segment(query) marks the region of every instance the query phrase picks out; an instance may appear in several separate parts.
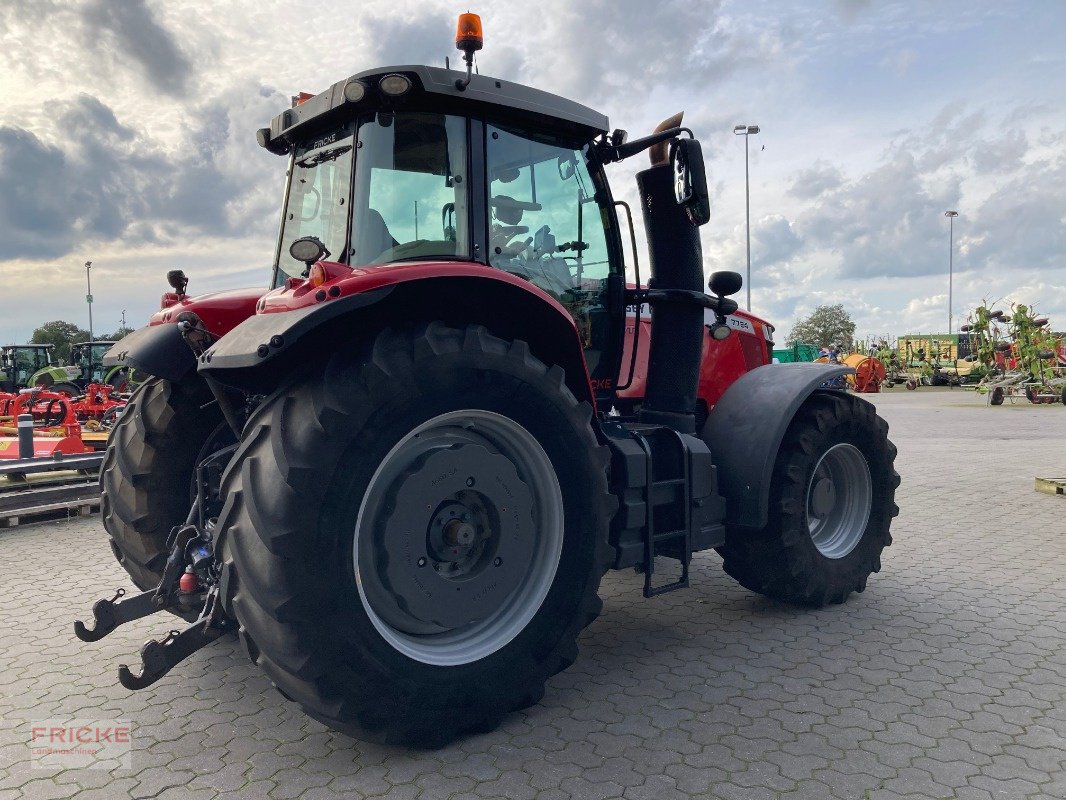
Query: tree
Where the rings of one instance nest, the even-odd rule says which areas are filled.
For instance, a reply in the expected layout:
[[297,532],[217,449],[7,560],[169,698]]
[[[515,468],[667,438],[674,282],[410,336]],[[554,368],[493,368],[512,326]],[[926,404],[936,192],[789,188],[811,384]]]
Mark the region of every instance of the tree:
[[856,326],[842,304],[818,306],[807,318],[796,323],[786,340],[787,344],[805,343],[825,347],[839,345],[848,352],[852,347],[854,334]]
[[134,329],[120,326],[115,332],[102,338],[103,340],[110,341],[118,341],[134,331]]
[[86,341],[90,338],[88,331],[79,328],[76,324],[60,320],[55,320],[42,325],[35,330],[31,338],[31,343],[54,345],[54,355],[59,363],[64,363],[68,357],[73,343],[81,341]]

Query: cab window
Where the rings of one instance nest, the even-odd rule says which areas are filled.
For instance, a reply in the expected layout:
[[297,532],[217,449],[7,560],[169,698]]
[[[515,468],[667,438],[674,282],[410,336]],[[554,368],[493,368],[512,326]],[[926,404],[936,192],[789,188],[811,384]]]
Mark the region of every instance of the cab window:
[[466,119],[458,117],[420,112],[379,112],[361,123],[359,128],[350,263],[355,266],[427,259],[464,259],[469,257],[469,241],[467,201]]
[[536,138],[499,127],[487,126],[487,158],[489,221],[489,261],[492,266],[525,278],[558,300],[573,316],[584,343],[590,370],[594,370],[601,350],[605,347],[606,321],[606,280],[611,270],[607,240],[608,215],[601,210],[596,187],[587,166],[585,152],[549,138]]
[[307,266],[293,259],[287,250],[295,239],[313,235],[323,242],[334,260],[343,260],[349,215],[349,206],[354,124],[349,124],[324,133],[296,149],[282,229],[279,263],[274,286],[278,285],[290,276],[300,276]]

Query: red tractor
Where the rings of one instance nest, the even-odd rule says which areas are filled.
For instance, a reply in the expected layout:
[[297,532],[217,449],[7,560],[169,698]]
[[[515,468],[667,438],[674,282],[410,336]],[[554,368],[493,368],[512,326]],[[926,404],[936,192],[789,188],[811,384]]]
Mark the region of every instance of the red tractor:
[[[606,569],[637,568],[647,597],[688,586],[691,554],[717,548],[727,572],[747,588],[783,600],[819,607],[863,590],[889,540],[897,477],[886,425],[862,399],[818,388],[848,367],[805,364],[769,365],[772,327],[736,308],[739,274],[715,273],[706,295],[698,227],[709,219],[708,194],[699,142],[675,123],[633,142],[594,110],[545,92],[471,72],[472,53],[482,45],[476,15],[462,15],[457,45],[466,53],[466,72],[421,65],[361,71],[283,112],[257,134],[260,146],[289,160],[272,288],[189,298],[180,272],[151,324],[118,342],[105,363],[128,365],[152,377],[137,390],[115,428],[102,471],[103,517],[115,554],[143,593],[98,601],[93,628],[76,622],[78,637],[92,642],[129,620],[167,609],[192,623],[143,648],[141,673],[121,666],[119,680],[130,689],[149,685],[194,651],[231,629],[285,697],[325,724],[365,739],[427,745],[495,727],[508,712],[539,702],[546,680],[577,659],[577,637],[602,609],[596,590]],[[637,177],[650,251],[651,281],[628,286],[619,218],[604,167],[647,150],[653,163]],[[662,558],[678,566],[664,583]]]

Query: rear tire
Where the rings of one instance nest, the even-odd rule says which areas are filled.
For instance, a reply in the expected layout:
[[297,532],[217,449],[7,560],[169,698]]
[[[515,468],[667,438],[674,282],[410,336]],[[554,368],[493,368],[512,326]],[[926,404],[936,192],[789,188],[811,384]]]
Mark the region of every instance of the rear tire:
[[750,590],[784,601],[814,606],[843,602],[851,592],[863,592],[870,574],[881,570],[880,554],[891,543],[890,524],[898,509],[893,498],[900,479],[893,466],[897,450],[887,438],[888,425],[867,401],[819,392],[807,400],[791,423],[778,452],[771,483],[768,523],[761,529],[727,527],[727,543],[721,550],[725,571]]
[[992,389],[990,395],[990,405],[999,406],[1004,403],[1005,396],[1005,392],[1003,388],[997,386]]
[[142,591],[159,585],[167,555],[166,541],[172,528],[184,522],[191,506],[191,482],[197,458],[222,421],[222,415],[206,387],[199,380],[177,383],[154,377],[140,386],[124,409],[110,436],[101,471],[101,513],[115,557]]
[[[612,557],[605,538],[613,504],[606,483],[607,449],[598,445],[590,425],[591,407],[577,401],[564,384],[564,372],[534,359],[524,341],[506,342],[475,326],[461,330],[434,323],[420,329],[382,332],[361,355],[334,354],[320,370],[271,395],[255,412],[223,480],[224,510],[219,521],[229,585],[226,607],[237,618],[246,648],[283,694],[324,724],[361,739],[418,746],[440,746],[465,733],[492,730],[511,711],[538,702],[546,680],[575,661],[577,634],[599,614],[598,584]],[[432,545],[439,516],[448,528],[449,508],[473,522],[476,560],[444,555]],[[508,559],[509,546],[532,539],[531,556]],[[474,494],[472,518],[458,507]],[[541,496],[561,498],[553,506],[537,505]],[[536,549],[541,536],[558,547]],[[484,593],[449,594],[451,587]],[[496,477],[483,480],[480,463]]]

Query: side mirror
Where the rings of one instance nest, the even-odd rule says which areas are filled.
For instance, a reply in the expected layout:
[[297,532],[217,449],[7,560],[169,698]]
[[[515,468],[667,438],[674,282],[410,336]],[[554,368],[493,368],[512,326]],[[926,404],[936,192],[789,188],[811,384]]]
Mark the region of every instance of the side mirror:
[[289,254],[294,260],[305,263],[309,267],[322,258],[330,255],[329,251],[321,241],[317,237],[311,236],[297,238],[291,244],[289,248]]
[[181,269],[168,271],[166,276],[168,284],[175,290],[179,297],[185,296],[188,279],[183,271]]
[[732,295],[740,291],[743,285],[743,278],[739,273],[730,271],[717,271],[712,274],[708,283],[708,287],[714,295],[721,297]]
[[710,211],[705,166],[699,141],[692,138],[680,138],[672,142],[670,155],[675,185],[675,197],[678,204],[683,207],[691,224],[699,226],[709,221]]

